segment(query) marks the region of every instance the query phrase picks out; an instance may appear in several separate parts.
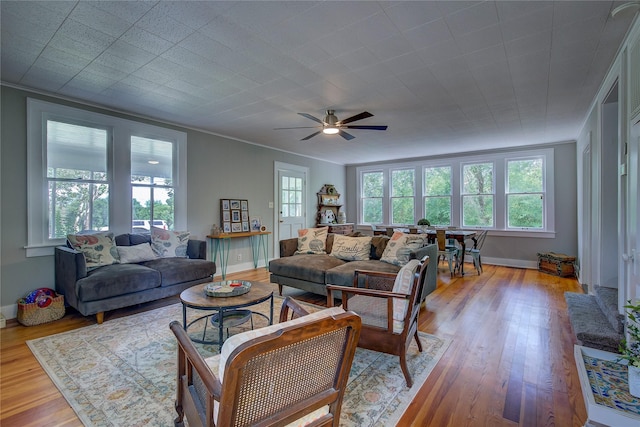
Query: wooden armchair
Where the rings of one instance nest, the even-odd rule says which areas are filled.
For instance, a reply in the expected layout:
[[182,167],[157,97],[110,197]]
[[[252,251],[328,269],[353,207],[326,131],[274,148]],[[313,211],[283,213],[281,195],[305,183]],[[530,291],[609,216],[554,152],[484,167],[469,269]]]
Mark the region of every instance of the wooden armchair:
[[398,274],[364,271],[355,271],[353,287],[327,285],[327,299],[329,308],[334,305],[333,291],[341,292],[343,308],[357,313],[362,318],[362,328],[358,345],[360,347],[399,356],[400,365],[406,381],[407,387],[411,387],[413,383],[406,361],[406,351],[414,337],[421,353],[422,347],[417,331],[420,306],[420,297],[426,276],[429,257],[425,256],[422,260],[412,260],[400,270]]
[[307,422],[314,426],[338,426],[342,400],[360,332],[360,318],[353,313],[334,308],[306,315],[306,309],[287,297],[281,311],[281,323],[232,336],[224,344],[220,354],[204,360],[199,354],[179,322],[172,322],[170,326],[178,341],[177,396],[175,406],[178,415],[175,421],[175,426],[184,426],[184,415],[190,426],[268,426],[283,425],[296,421]]

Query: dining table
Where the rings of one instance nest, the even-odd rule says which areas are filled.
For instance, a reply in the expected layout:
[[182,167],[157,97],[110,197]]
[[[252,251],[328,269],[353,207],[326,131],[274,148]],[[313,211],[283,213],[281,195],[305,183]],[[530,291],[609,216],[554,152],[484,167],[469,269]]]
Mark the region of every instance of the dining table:
[[[455,239],[460,243],[461,249],[462,259],[460,263],[460,273],[463,277],[465,275],[464,268],[464,258],[466,251],[466,240],[472,240],[475,248],[477,243],[476,238],[476,231],[467,229],[446,229],[445,232],[447,239]],[[417,234],[427,234],[427,236],[429,243],[436,243],[437,237],[436,229],[432,228],[425,229],[417,228]],[[393,229],[409,233],[411,227],[393,227]],[[382,227],[383,228],[392,228],[392,227]]]

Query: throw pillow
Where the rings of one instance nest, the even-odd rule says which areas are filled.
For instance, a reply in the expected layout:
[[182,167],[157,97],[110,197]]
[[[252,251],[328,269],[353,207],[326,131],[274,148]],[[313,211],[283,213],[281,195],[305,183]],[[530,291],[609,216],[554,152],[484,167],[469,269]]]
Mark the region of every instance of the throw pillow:
[[[414,283],[415,275],[419,266],[419,261],[414,259],[410,261],[399,271],[394,283],[393,292],[406,295],[410,294],[412,290],[412,286]],[[406,313],[409,301],[406,299],[393,298],[393,318],[395,322],[402,322]]]
[[71,246],[75,249],[83,253],[85,257],[86,267],[92,269],[102,266],[118,263],[118,252],[115,244],[113,232],[105,233],[81,234],[78,235],[68,234],[67,238]]
[[370,236],[358,237],[352,237],[341,235],[335,235],[331,253],[331,255],[337,258],[348,261],[361,261],[370,259],[371,238]]
[[310,228],[298,230],[298,247],[295,254],[322,254],[326,253],[326,241],[328,233],[328,227],[320,227],[318,228]]
[[155,227],[151,227],[151,245],[155,253],[160,257],[168,258],[169,257],[187,257],[187,248],[190,232],[186,231],[171,231],[162,229]]
[[131,246],[117,246],[118,253],[119,255],[120,263],[137,263],[147,261],[158,258],[157,254],[153,250],[149,243],[140,244]]
[[407,234],[400,232],[394,232],[387,245],[380,260],[394,265],[403,266],[408,263],[411,252],[423,247],[427,243],[427,239],[425,236],[417,234]]

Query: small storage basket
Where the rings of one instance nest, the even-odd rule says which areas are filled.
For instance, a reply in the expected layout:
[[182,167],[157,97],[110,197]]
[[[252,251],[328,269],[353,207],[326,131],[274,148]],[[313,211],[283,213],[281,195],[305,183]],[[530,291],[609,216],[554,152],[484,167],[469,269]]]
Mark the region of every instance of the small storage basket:
[[51,303],[45,307],[40,307],[37,302],[30,303],[26,303],[21,300],[18,301],[17,321],[26,326],[33,326],[61,319],[65,315],[64,296],[62,295],[53,296]]

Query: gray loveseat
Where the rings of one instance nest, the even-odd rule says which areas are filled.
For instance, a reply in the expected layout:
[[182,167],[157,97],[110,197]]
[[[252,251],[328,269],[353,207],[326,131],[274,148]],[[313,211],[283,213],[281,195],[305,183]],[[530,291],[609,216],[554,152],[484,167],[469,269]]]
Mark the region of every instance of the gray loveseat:
[[[270,261],[269,265],[270,277],[270,282],[278,284],[280,296],[284,285],[321,295],[326,295],[326,284],[332,284],[346,286],[353,286],[354,270],[364,270],[382,272],[397,273],[401,267],[380,260],[389,240],[388,236],[372,236],[370,259],[365,261],[345,261],[330,255],[333,243],[334,233],[327,236],[326,249],[327,254],[294,254],[297,249],[298,239],[293,238],[280,241],[280,258]],[[427,270],[427,275],[420,301],[424,301],[427,295],[435,290],[437,285],[437,245],[431,244],[410,253],[410,259],[420,259],[428,254],[430,261]]]
[[[65,302],[85,316],[96,314],[97,323],[103,323],[104,312],[155,300],[179,294],[183,290],[200,283],[211,281],[216,270],[216,264],[206,260],[206,241],[189,239],[187,250],[188,258],[159,258],[138,263],[105,265],[91,270],[86,269],[85,254],[67,246],[59,246],[55,248],[55,273],[56,291],[65,296]],[[138,234],[125,234],[114,237],[117,246],[130,246],[150,243],[150,235]]]

